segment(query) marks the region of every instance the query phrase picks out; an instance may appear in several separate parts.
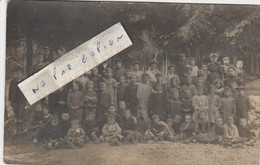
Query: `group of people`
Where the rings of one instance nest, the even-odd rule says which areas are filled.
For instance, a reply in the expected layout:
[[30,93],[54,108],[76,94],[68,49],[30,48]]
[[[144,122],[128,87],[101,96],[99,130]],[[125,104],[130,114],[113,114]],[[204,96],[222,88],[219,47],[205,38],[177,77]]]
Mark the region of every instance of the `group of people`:
[[[43,142],[48,149],[55,149],[66,146],[71,148],[82,147],[86,142],[91,141],[98,143],[108,142],[112,145],[117,145],[121,143],[136,143],[153,142],[165,140],[175,142],[181,141],[186,143],[195,142],[237,146],[254,144],[255,140],[251,130],[255,127],[254,122],[250,120],[249,115],[252,108],[248,97],[245,93],[246,77],[242,61],[237,61],[235,65],[230,63],[229,57],[223,57],[223,63],[218,62],[219,54],[214,53],[210,54],[211,62],[203,65],[199,68],[196,64],[196,59],[192,57],[187,58],[185,53],[180,53],[180,60],[168,67],[167,74],[162,74],[158,68],[159,64],[156,60],[152,60],[147,71],[140,71],[142,64],[136,60],[132,65],[131,70],[124,68],[122,59],[115,59],[113,67],[106,62],[91,70],[91,74],[85,74],[36,103],[28,109],[23,95],[17,85],[22,80],[22,70],[19,68],[14,71],[14,79],[10,82],[9,99],[14,112],[17,128],[17,134],[23,134],[26,130],[32,137],[34,143]],[[23,128],[26,113],[30,115],[28,128]]]

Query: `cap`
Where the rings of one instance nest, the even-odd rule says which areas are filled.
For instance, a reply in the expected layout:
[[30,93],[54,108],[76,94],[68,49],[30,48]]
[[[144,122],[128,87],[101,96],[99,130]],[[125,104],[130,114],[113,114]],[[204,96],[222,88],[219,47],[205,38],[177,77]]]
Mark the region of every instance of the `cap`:
[[71,121],[71,124],[79,124],[79,120],[77,119],[75,119]]
[[229,60],[229,57],[225,57],[221,59],[224,61],[225,60]]
[[142,64],[138,61],[134,61],[132,65],[139,64],[137,65],[141,65]]
[[187,66],[186,65],[185,70],[189,70],[187,69],[192,70],[192,67],[191,66]]
[[172,66],[173,67],[176,69],[176,65],[172,64],[173,65],[169,65],[168,68],[169,70]]
[[210,57],[217,57],[218,59],[219,55],[220,54],[215,53],[212,53],[211,52]]
[[189,60],[195,60],[195,58],[194,57],[190,57]]

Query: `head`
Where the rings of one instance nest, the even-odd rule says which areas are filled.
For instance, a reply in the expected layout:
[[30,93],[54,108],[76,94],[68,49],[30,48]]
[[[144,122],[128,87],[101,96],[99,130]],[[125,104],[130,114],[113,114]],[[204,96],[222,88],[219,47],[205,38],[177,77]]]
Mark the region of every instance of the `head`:
[[174,118],[174,123],[180,123],[182,120],[182,116],[180,114],[176,114]]
[[157,69],[157,63],[154,62],[150,64],[150,69],[153,70]]
[[126,102],[122,100],[121,101],[120,100],[118,104],[119,108],[119,109],[124,110],[126,107]]
[[228,70],[228,74],[231,76],[236,76],[236,69],[233,67],[229,67]]
[[223,60],[223,64],[227,65],[231,62],[230,61],[229,57],[224,57]]
[[210,54],[211,62],[217,62],[218,60],[219,54],[215,53],[212,53]]
[[186,114],[185,117],[185,123],[191,123],[192,119],[191,121],[191,115],[190,114]]
[[228,125],[232,125],[234,121],[233,116],[229,116],[227,119],[227,123]]
[[73,82],[73,91],[79,91],[79,86],[80,86],[78,82]]
[[116,105],[115,104],[112,104],[108,105],[108,112],[111,113],[115,113],[116,111]]
[[163,77],[162,74],[157,74],[155,75],[156,77],[157,82],[162,82],[163,81]]
[[247,120],[244,118],[240,118],[239,121],[240,126],[244,128],[245,128],[247,124]]
[[224,91],[224,96],[226,97],[230,97],[232,93],[230,88],[228,87],[226,87]]
[[185,61],[186,59],[186,54],[184,53],[180,53],[180,57],[181,61]]
[[125,77],[124,76],[120,76],[119,81],[122,85],[123,84],[125,83]]
[[75,119],[71,121],[71,126],[74,130],[75,129],[79,128],[79,120]]
[[94,83],[93,85],[93,81],[89,80],[86,82],[86,85],[87,89],[93,89]]
[[35,110],[37,111],[35,112],[42,112],[43,111],[42,107],[43,108],[41,103],[37,103],[39,104],[36,104]]
[[204,90],[202,86],[199,86],[197,89],[197,95],[200,96],[202,95]]
[[39,54],[37,57],[37,63],[43,63],[44,57],[42,54]]
[[152,122],[156,124],[158,124],[160,121],[159,115],[155,114],[152,116]]
[[162,86],[158,83],[157,82],[154,86],[154,90],[157,92],[161,92],[162,90]]
[[48,57],[50,53],[50,49],[47,45],[44,49],[45,56]]
[[23,73],[21,68],[18,68],[14,70],[14,77],[17,81],[18,80],[22,79],[23,74],[21,73]]
[[170,127],[172,127],[173,123],[173,119],[169,118],[166,120],[166,124]]
[[235,90],[237,87],[238,86],[236,82],[231,82],[230,84],[230,88],[233,90]]
[[223,86],[223,82],[219,79],[216,79],[214,82],[214,84],[218,90],[220,88]]
[[85,118],[86,121],[94,121],[96,117],[96,113],[95,112],[91,112],[87,114]]
[[133,65],[133,69],[134,71],[138,71],[140,68],[140,63],[134,63]]
[[208,69],[207,65],[203,64],[201,67],[201,71],[202,70],[205,72],[209,71],[208,70]]
[[194,58],[190,58],[189,60],[189,64],[192,66],[193,66],[197,63],[196,62]]
[[61,118],[63,121],[67,121],[71,118],[70,117],[69,113],[65,112],[63,112],[61,116]]
[[126,70],[124,74],[126,78],[130,78],[131,74],[131,71],[130,70]]
[[142,118],[146,118],[147,116],[145,111],[143,110],[140,111],[140,115]]
[[91,74],[95,76],[98,75],[98,68],[96,67],[91,70]]
[[143,73],[142,75],[142,79],[143,83],[148,83],[149,81],[149,75],[147,73]]
[[53,126],[57,126],[59,123],[59,118],[57,116],[53,116],[53,119],[51,121],[51,125]]
[[223,125],[223,118],[219,117],[217,118],[216,119],[216,125],[220,127]]
[[120,60],[116,60],[115,62],[116,68],[120,69],[122,66],[122,61]]
[[186,85],[190,85],[192,82],[192,80],[190,76],[187,76],[185,79]]
[[199,118],[203,121],[207,120],[206,112],[205,111],[201,111],[199,114]]
[[172,77],[170,81],[171,83],[172,88],[173,87],[177,87],[178,86],[178,82],[176,77]]
[[131,113],[129,109],[128,109],[124,111],[124,116],[127,120],[131,115]]
[[168,67],[168,73],[170,74],[174,74],[175,72],[175,67],[176,66],[172,65]]
[[105,82],[101,82],[100,81],[99,86],[101,92],[105,92],[107,88],[106,83]]
[[135,75],[131,75],[130,78],[131,83],[134,84],[135,84],[137,79]]
[[113,77],[113,72],[111,68],[107,68],[106,73],[107,77],[109,78]]
[[44,108],[43,111],[43,116],[45,116],[49,115],[49,110],[46,108]]
[[209,92],[209,94],[215,94],[216,90],[216,89],[215,85],[210,85]]
[[236,64],[236,66],[238,69],[242,69],[243,67],[243,61],[242,60],[238,60]]
[[178,90],[174,90],[173,93],[173,99],[178,100],[179,98],[179,91]]
[[192,72],[192,68],[190,67],[186,67],[185,70],[185,74],[190,75]]
[[115,117],[113,116],[108,116],[107,121],[108,124],[114,124],[115,122]]
[[246,95],[245,94],[245,89],[243,88],[238,88],[237,90],[240,96]]

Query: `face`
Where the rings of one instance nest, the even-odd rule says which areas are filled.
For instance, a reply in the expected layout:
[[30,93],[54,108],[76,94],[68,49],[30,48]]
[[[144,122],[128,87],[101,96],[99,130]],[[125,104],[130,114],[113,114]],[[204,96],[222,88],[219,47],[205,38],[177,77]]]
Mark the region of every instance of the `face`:
[[193,65],[191,66],[195,65],[195,60],[191,60],[189,61],[190,65]]
[[97,68],[93,68],[91,71],[92,76],[93,75],[97,75],[98,73],[98,69]]
[[142,77],[143,83],[148,83],[149,80],[149,76],[146,75]]
[[38,112],[42,112],[42,107],[39,103],[37,106],[36,104],[36,111]]
[[186,82],[189,86],[190,85],[192,81],[190,77],[188,77],[186,78]]
[[174,67],[170,67],[168,70],[169,74],[174,74],[175,72],[175,68]]
[[160,75],[159,74],[156,78],[158,82],[162,82],[163,81],[163,77]]
[[177,100],[179,97],[179,93],[178,92],[174,92],[173,94],[173,98]]
[[174,87],[176,87],[178,84],[176,79],[172,78],[171,81],[171,85]]
[[159,121],[160,121],[158,116],[154,116],[152,119],[154,123],[159,123]]
[[231,91],[230,90],[226,90],[224,93],[225,96],[228,97],[231,95]]
[[74,91],[78,91],[79,89],[79,85],[76,83],[73,84],[73,89]]
[[121,84],[125,83],[125,77],[123,76],[121,76],[119,80],[119,81]]
[[167,120],[166,123],[169,127],[172,127],[173,123],[171,120]]
[[136,76],[132,75],[130,79],[131,81],[131,83],[136,83]]
[[246,119],[241,119],[239,120],[240,126],[242,126],[244,129],[246,127],[247,123]]
[[199,117],[200,115],[200,119],[205,120],[206,120],[206,114],[204,113],[200,113]]
[[198,88],[197,91],[197,92],[200,97],[203,93],[203,88]]
[[185,73],[189,75],[190,73],[191,75],[192,70],[191,69],[187,69],[186,68]]
[[244,89],[240,89],[238,90],[240,95],[244,95],[245,91],[244,93]]
[[243,62],[242,61],[238,61],[236,65],[237,67],[237,68],[241,69],[243,66]]
[[223,121],[222,118],[217,118],[216,121],[216,125],[218,126],[222,126],[223,125]]
[[125,111],[124,116],[125,118],[129,118],[131,115],[130,111]]
[[107,124],[111,124],[115,123],[115,119],[111,117],[109,117],[107,122],[109,123]]
[[45,54],[47,57],[50,53],[50,49],[49,48],[45,48]]
[[15,71],[14,73],[14,77],[16,80],[20,80],[22,77],[22,72],[20,71]]
[[215,94],[216,90],[215,86],[210,88],[210,92],[211,94]]
[[95,120],[95,116],[96,117],[95,113],[91,113],[89,114],[85,117],[86,121],[91,121]]
[[100,91],[104,92],[105,90],[106,92],[106,84],[102,83],[102,85],[100,82]]
[[190,123],[191,121],[191,116],[185,116],[185,123]]
[[230,60],[228,59],[226,59],[222,62],[225,64],[229,64],[230,62]]
[[110,113],[114,113],[116,111],[116,107],[114,106],[109,106],[108,109],[109,114]]
[[186,60],[186,56],[182,55],[181,58],[182,61],[185,61]]
[[221,86],[220,82],[216,82],[215,84],[217,88],[220,88]]
[[107,75],[109,78],[113,76],[113,74],[112,70],[108,70],[107,73]]
[[211,59],[212,62],[217,62],[218,58],[217,56],[213,56]]
[[49,110],[46,108],[44,108],[43,111],[43,115],[46,116],[49,114]]
[[68,113],[63,113],[61,117],[63,121],[68,121],[70,117]]
[[237,88],[237,83],[232,83],[231,85],[231,89],[235,90],[233,89]]
[[72,128],[75,129],[79,128],[79,124],[77,123],[72,123]]
[[140,111],[140,113],[141,117],[146,118],[146,114],[145,111]]
[[152,65],[151,63],[151,68],[152,70],[157,69],[157,64],[153,63]]
[[174,118],[174,122],[177,123],[181,122],[181,118],[182,119],[180,115],[176,115]]
[[57,126],[59,124],[59,120],[58,119],[55,119],[51,120],[52,127],[53,126]]
[[88,89],[92,89],[93,87],[93,81],[88,81],[87,83],[87,87]]
[[125,77],[130,77],[131,76],[131,72],[130,71],[126,71],[125,73]]
[[154,90],[158,92],[162,91],[162,86],[160,85],[156,85],[154,89],[156,89]]
[[229,67],[228,72],[230,76],[235,76],[236,74],[235,70],[231,68],[230,69]]
[[233,118],[231,117],[230,116],[227,120],[227,124],[229,124],[229,125],[233,124]]
[[42,63],[44,58],[42,57],[44,56],[40,55],[38,57],[38,63]]
[[133,69],[136,71],[138,71],[140,67],[140,65],[138,64],[134,64]]
[[121,68],[122,64],[121,62],[117,61],[116,63],[116,67],[119,68]]
[[207,71],[208,70],[206,65],[203,65],[201,69],[204,71]]
[[123,110],[126,108],[126,103],[124,101],[120,101],[119,103],[119,107],[122,111]]

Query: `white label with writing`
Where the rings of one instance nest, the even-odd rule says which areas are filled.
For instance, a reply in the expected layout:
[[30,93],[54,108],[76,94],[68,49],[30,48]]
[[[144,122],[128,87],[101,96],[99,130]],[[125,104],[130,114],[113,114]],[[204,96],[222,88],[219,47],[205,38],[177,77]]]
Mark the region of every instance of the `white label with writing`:
[[133,44],[120,22],[111,27],[74,49],[69,52],[47,66],[41,70],[20,83],[18,85],[24,95],[30,104],[34,103],[45,97],[83,74],[88,71],[130,46]]

